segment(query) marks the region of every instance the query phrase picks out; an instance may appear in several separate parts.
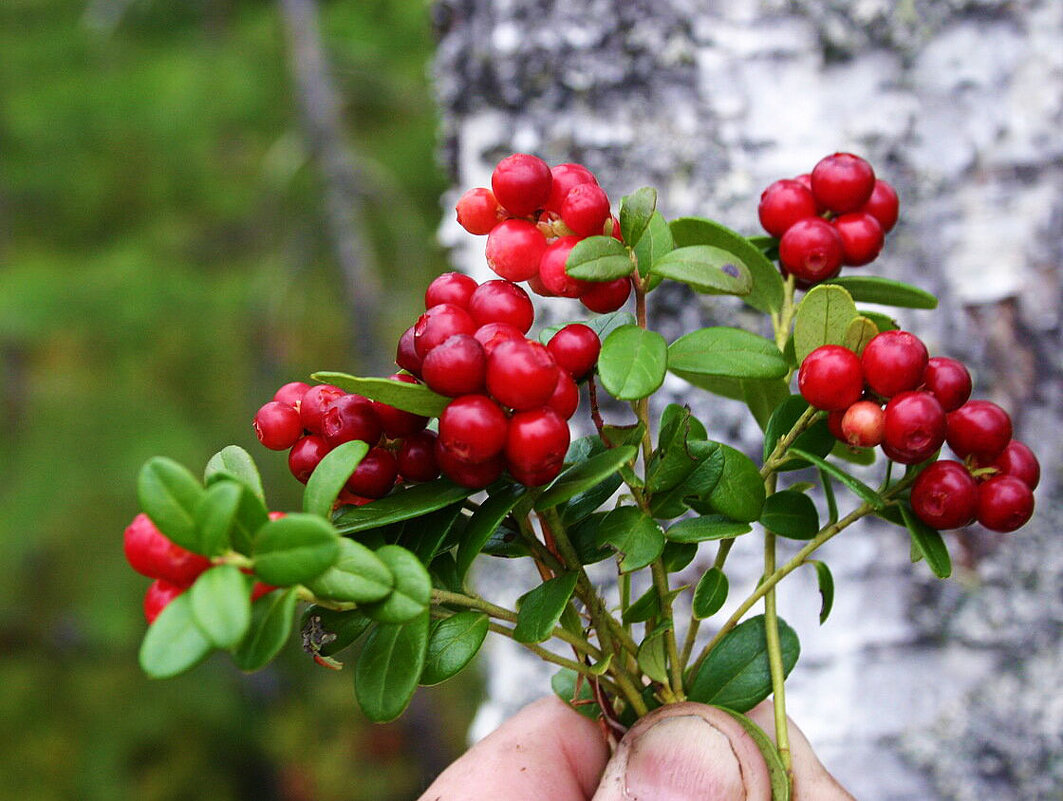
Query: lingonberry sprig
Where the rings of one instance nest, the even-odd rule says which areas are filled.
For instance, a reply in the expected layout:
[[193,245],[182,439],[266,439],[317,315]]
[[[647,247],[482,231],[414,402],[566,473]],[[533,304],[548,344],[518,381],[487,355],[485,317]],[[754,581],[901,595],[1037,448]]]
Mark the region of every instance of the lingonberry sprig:
[[[960,361],[930,354],[919,338],[857,302],[931,310],[937,300],[919,288],[878,276],[839,273],[875,260],[898,217],[898,196],[860,156],[835,152],[808,174],[775,182],[763,192],[757,214],[769,237],[746,237],[707,218],[664,219],[649,187],[626,196],[615,215],[594,174],[579,164],[549,165],[531,154],[515,154],[498,162],[489,187],[470,189],[457,203],[458,220],[471,234],[486,235],[485,260],[500,278],[481,283],[457,272],[440,275],[425,290],[425,312],[398,338],[393,375],[368,379],[331,371],[285,385],[254,414],[254,431],[265,449],[288,452],[289,470],[305,486],[302,512],[270,513],[254,459],[233,445],[212,457],[201,480],[167,458],[149,460],[137,479],[143,510],[125,532],[129,564],[154,580],[144,601],[149,625],[139,659],[150,676],[174,676],[221,649],[244,671],[267,665],[288,637],[301,602],[303,646],[316,663],[334,669],[353,663],[357,699],[370,719],[387,721],[402,713],[417,686],[445,681],[469,663],[491,631],[560,668],[552,683],[557,694],[615,738],[655,706],[687,700],[716,704],[757,732],[744,713],[771,694],[775,702],[775,738],[759,737],[778,800],[790,798],[790,754],[785,714],[785,680],[800,655],[798,635],[779,615],[775,587],[802,566],[814,568],[822,600],[820,623],[831,611],[835,583],[818,549],[872,514],[907,531],[913,554],[942,579],[952,572],[947,543],[939,532],[977,523],[996,532],[1014,531],[1031,518],[1040,469],[1033,451],[1015,439],[1008,413],[989,401],[971,400],[972,378]],[[734,296],[765,317],[763,331],[708,325],[669,342],[651,326],[648,296],[664,281],[680,282],[697,294]],[[726,443],[687,406],[652,402],[668,373],[707,393],[744,402],[764,432],[763,449],[752,456]],[[530,560],[533,576],[513,608],[478,596],[469,577],[479,556]],[[728,556],[759,528],[764,572],[726,619],[717,620],[729,597]],[[534,333],[535,306],[521,282],[544,297],[577,298],[595,316]],[[885,467],[877,487],[850,473],[847,462],[874,463],[881,453]],[[615,594],[598,586],[587,566],[609,560],[617,575]],[[710,568],[691,573],[698,550],[714,547]],[[572,438],[583,391],[588,435]],[[779,558],[779,538],[802,543],[788,559]],[[633,598],[634,577],[642,572],[644,593]],[[620,403],[598,404],[603,393]]]

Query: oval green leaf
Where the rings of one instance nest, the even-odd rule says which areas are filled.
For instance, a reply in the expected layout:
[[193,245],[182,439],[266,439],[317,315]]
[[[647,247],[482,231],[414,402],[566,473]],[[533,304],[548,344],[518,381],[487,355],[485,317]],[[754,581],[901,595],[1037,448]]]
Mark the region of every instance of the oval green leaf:
[[149,627],[139,650],[139,662],[143,671],[151,678],[170,678],[188,670],[201,662],[212,651],[212,645],[207,636],[195,622],[189,593],[185,592],[172,600]]
[[[740,712],[746,712],[768,697],[772,690],[770,669],[766,643],[766,627],[764,615],[759,615],[740,623],[720,641],[703,662],[694,678],[688,693],[689,700],[716,705]],[[784,676],[789,674],[798,660],[800,645],[795,631],[780,618],[778,624]]]
[[309,607],[303,615],[301,629],[304,649],[326,656],[333,656],[352,644],[373,625],[373,621],[357,609],[340,611],[314,605]]
[[798,307],[794,322],[793,337],[796,358],[799,364],[810,353],[818,347],[828,344],[844,346],[849,325],[859,315],[852,298],[846,290],[838,286],[821,284],[810,289]]
[[845,335],[844,346],[858,355],[862,356],[864,349],[871,339],[878,334],[879,330],[873,321],[865,316],[859,315],[850,322]]
[[339,445],[328,452],[313,471],[306,485],[303,496],[303,511],[309,514],[314,514],[327,520],[331,520],[333,505],[352,474],[368,452],[369,446],[365,441],[353,440]]
[[596,722],[601,716],[601,710],[599,706],[594,700],[594,693],[589,681],[571,669],[563,668],[551,677],[551,688],[558,697],[578,713]]
[[934,575],[939,578],[948,578],[952,571],[951,559],[946,545],[939,531],[928,526],[917,517],[908,504],[902,502],[899,506],[902,516],[911,536],[912,548],[924,558]]
[[655,211],[651,217],[648,226],[634,248],[640,274],[648,277],[646,291],[652,290],[661,279],[651,277],[650,272],[653,264],[674,249],[675,245],[671,230],[667,222],[661,213]]
[[772,793],[771,797],[772,801],[791,801],[791,778],[782,760],[778,749],[774,743],[760,727],[746,716],[731,709],[722,708],[724,712],[730,714],[745,730],[757,745],[761,752],[769,771]]
[[248,631],[232,654],[234,662],[241,671],[252,672],[260,669],[270,662],[282,649],[292,631],[297,600],[296,592],[294,588],[281,592],[272,592],[252,604],[252,621]]
[[752,522],[759,519],[766,495],[764,484],[757,467],[746,455],[727,445],[720,444],[724,459],[724,465],[721,477],[706,500],[713,510],[735,521]]
[[230,548],[232,531],[237,522],[237,518],[244,494],[250,491],[242,484],[234,480],[220,479],[207,488],[195,510],[195,516],[200,547],[205,556],[212,557],[222,554]]
[[209,569],[199,576],[189,591],[194,618],[198,626],[215,647],[226,650],[235,647],[245,635],[251,623],[250,579],[233,565],[219,565]]
[[712,567],[702,575],[695,589],[692,604],[692,613],[696,619],[707,619],[720,610],[726,601],[729,588],[729,583],[726,575],[719,567]]
[[376,603],[363,604],[361,608],[370,618],[381,623],[390,624],[406,623],[427,610],[430,601],[432,582],[427,570],[414,554],[398,545],[386,545],[376,550],[376,555],[394,576],[394,587],[387,597]]
[[884,499],[874,490],[858,479],[842,470],[835,465],[815,455],[797,448],[791,448],[790,452],[799,457],[805,459],[821,469],[825,473],[839,481],[864,501],[877,510],[881,510],[885,505]]
[[306,582],[307,588],[319,598],[358,603],[370,603],[382,600],[391,593],[395,582],[390,570],[376,554],[364,545],[346,538],[339,538],[339,554],[334,564],[318,577]]
[[517,623],[512,636],[517,642],[536,643],[549,639],[574,591],[579,574],[575,572],[568,572],[550,579],[529,592],[521,600],[517,618]]
[[809,540],[816,536],[820,528],[819,515],[814,503],[806,494],[792,490],[785,490],[772,494],[766,498],[760,519],[763,526],[768,530],[780,536],[798,540]]
[[626,246],[611,236],[590,236],[579,241],[569,254],[566,261],[566,271],[570,276],[582,280],[602,282],[609,281],[629,275],[632,271],[634,266]]
[[816,569],[818,589],[821,596],[821,609],[819,615],[819,621],[821,625],[826,621],[833,607],[834,595],[834,583],[832,574],[827,564],[818,560],[809,560],[808,564],[813,565]]
[[201,552],[195,512],[204,494],[204,489],[193,475],[185,468],[173,460],[163,457],[154,457],[143,465],[137,477],[137,493],[140,506],[156,526],[177,545],[197,553]]
[[789,372],[789,367],[783,355],[773,342],[756,334],[732,327],[709,327],[694,331],[679,338],[668,347],[668,369],[678,373],[688,373],[736,378],[763,379],[781,378]]
[[438,417],[452,399],[434,392],[422,384],[413,384],[389,379],[372,377],[368,378],[358,377],[339,372],[318,372],[311,375],[314,380],[333,385],[348,392],[390,405],[395,408],[415,414],[430,417]]
[[259,471],[251,455],[244,449],[235,445],[231,445],[224,448],[213,456],[207,463],[204,474],[204,481],[208,486],[220,478],[232,478],[242,483],[259,498],[264,500],[264,492]]
[[655,681],[663,683],[668,681],[668,673],[666,643],[666,634],[671,628],[671,624],[667,624],[658,627],[648,634],[638,648],[636,658],[637,662],[643,673]]
[[[780,439],[787,435],[809,407],[808,403],[801,395],[789,395],[776,408],[769,419],[765,433],[763,456],[765,461],[771,456]],[[823,458],[831,452],[837,441],[829,429],[825,416],[807,428],[795,441],[791,449],[797,448]],[[809,466],[808,462],[795,458],[790,458],[776,469],[783,471],[802,469]]]
[[863,275],[854,275],[830,279],[823,283],[844,287],[849,293],[853,300],[897,307],[923,309],[935,309],[939,302],[934,295],[920,288],[898,281],[877,276]]
[[488,626],[489,622],[487,615],[470,610],[466,610],[444,619],[434,621],[431,626],[428,642],[426,660],[420,679],[421,685],[433,685],[438,684],[454,676],[467,666],[479,651],[489,630]]
[[614,397],[620,400],[637,400],[652,394],[662,385],[665,376],[668,358],[668,345],[658,332],[642,329],[635,325],[627,325],[614,330],[603,342],[598,363],[598,369],[602,385]]
[[429,617],[426,611],[415,619],[403,625],[378,625],[368,637],[357,662],[354,679],[356,697],[363,712],[371,721],[381,723],[390,721],[400,716],[410,702],[423,670],[427,653],[429,625]]
[[688,443],[688,446],[697,463],[693,471],[688,475],[675,487],[665,492],[653,495],[650,502],[650,508],[654,517],[669,519],[682,515],[688,507],[688,499],[704,499],[709,496],[719,481],[725,467],[725,456],[718,443],[697,440]]
[[253,556],[255,574],[265,583],[277,586],[290,586],[308,581],[320,575],[334,563],[339,554],[340,544],[336,530],[327,522],[316,516],[303,513],[293,513],[281,518],[269,521],[256,533]]
[[560,474],[535,502],[535,509],[540,510],[549,509],[597,486],[611,476],[616,474],[620,466],[631,462],[637,454],[637,449],[633,446],[622,446],[608,450],[575,464]]
[[716,515],[690,517],[679,521],[668,528],[665,532],[666,537],[670,542],[685,543],[696,543],[705,541],[734,538],[750,531],[752,527],[746,522],[740,522]]
[[497,529],[525,494],[525,488],[519,485],[511,485],[488,497],[474,513],[466,526],[457,553],[458,581],[463,581],[474,560]]
[[445,479],[438,480],[410,487],[393,493],[366,505],[348,508],[336,516],[333,522],[340,534],[348,534],[380,527],[424,515],[463,500],[476,492]]
[[646,567],[661,555],[665,544],[664,532],[655,520],[636,506],[622,506],[607,513],[599,525],[597,533],[597,543],[602,544],[610,544],[624,555],[619,567],[622,574]]
[[633,248],[639,243],[647,229],[655,212],[657,201],[657,190],[651,187],[643,187],[622,198],[619,216],[621,234],[625,243]]

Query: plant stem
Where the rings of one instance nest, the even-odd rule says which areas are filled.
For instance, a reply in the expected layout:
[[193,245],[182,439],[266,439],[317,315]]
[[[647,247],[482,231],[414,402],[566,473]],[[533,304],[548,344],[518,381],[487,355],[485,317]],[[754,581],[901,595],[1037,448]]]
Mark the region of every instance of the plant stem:
[[[773,586],[764,594],[765,624],[765,636],[773,696],[776,742],[780,757],[787,774],[792,783],[792,765],[785,708],[785,673],[783,665],[779,632],[775,590]],[[764,576],[770,576],[776,571],[776,535],[765,527],[764,536]],[[765,483],[769,494],[774,493],[776,486],[776,476],[772,475]]]
[[670,674],[669,689],[677,701],[685,700],[685,694],[683,684],[682,670],[676,637],[672,605],[669,595],[669,584],[667,574],[662,559],[658,558],[652,564],[651,568],[654,584],[660,601],[661,617],[667,627],[665,634],[665,640],[669,661]]
[[803,432],[814,423],[823,412],[810,406],[798,419],[788,433],[777,442],[774,448],[760,470],[761,477],[766,478],[774,472],[776,468],[786,461],[786,453]]

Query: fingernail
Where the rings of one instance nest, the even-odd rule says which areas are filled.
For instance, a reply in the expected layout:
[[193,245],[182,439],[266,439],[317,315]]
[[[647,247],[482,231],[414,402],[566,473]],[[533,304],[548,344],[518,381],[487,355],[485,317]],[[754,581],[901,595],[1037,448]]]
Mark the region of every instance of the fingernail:
[[700,716],[678,716],[662,720],[644,732],[630,748],[625,771],[625,796],[632,801],[737,801],[746,797],[741,768],[728,737]]

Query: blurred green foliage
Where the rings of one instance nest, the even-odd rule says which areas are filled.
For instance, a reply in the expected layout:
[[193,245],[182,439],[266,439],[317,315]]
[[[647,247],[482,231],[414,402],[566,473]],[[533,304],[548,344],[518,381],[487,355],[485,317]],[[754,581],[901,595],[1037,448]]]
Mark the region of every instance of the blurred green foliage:
[[[168,454],[197,471],[218,448],[233,441],[255,453],[277,508],[294,508],[299,494],[280,454],[262,452],[248,422],[278,385],[321,369],[357,370],[339,274],[322,219],[321,182],[301,140],[278,5],[250,0],[4,0],[0,13],[0,566],[0,799],[393,799],[416,797],[426,761],[443,764],[462,746],[471,682],[418,697],[410,722],[369,730],[358,719],[349,675],[316,669],[293,643],[275,669],[245,678],[219,657],[174,682],[148,682],[137,669],[136,652],[144,626],[139,604],[148,582],[124,565],[120,532],[136,512],[133,476],[151,454]],[[432,160],[436,122],[425,74],[432,46],[426,8],[413,0],[348,0],[322,4],[322,30],[348,122],[347,141],[367,184],[370,243],[381,273],[388,276],[379,341],[392,344],[419,307],[416,291],[445,266],[431,243],[444,181]],[[434,720],[448,731],[430,747],[422,740]]]

